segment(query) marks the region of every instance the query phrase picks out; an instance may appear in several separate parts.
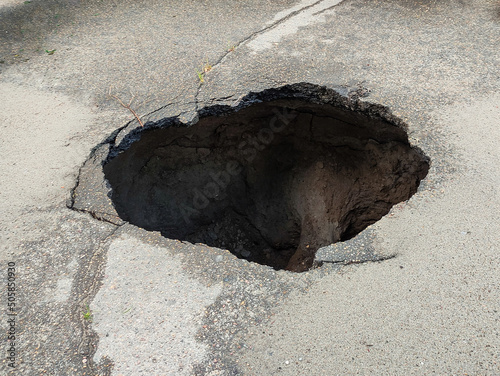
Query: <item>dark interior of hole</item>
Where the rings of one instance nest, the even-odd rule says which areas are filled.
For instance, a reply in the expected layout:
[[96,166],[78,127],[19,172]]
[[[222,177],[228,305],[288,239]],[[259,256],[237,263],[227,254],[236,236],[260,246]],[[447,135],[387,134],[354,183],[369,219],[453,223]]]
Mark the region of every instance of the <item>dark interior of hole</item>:
[[421,152],[409,146],[405,131],[389,122],[329,105],[319,105],[292,99],[256,104],[229,115],[205,117],[191,127],[169,127],[145,130],[139,139],[104,166],[105,175],[112,188],[112,198],[120,217],[147,230],[160,231],[166,237],[227,249],[238,257],[280,269],[303,271],[311,268],[317,248],[351,238],[386,214],[393,205],[411,197],[428,171],[428,160]]

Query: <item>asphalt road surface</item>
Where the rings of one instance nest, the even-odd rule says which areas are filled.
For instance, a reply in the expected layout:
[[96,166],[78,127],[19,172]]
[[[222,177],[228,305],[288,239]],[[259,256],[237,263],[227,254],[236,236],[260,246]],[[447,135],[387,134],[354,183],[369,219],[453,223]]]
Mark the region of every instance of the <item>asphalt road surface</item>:
[[[1,375],[44,375],[212,375],[500,375],[500,2],[496,0],[322,0],[238,1],[0,0],[0,275]],[[89,213],[109,198],[100,163],[108,157],[102,145],[112,134],[122,141],[141,128],[132,112],[120,104],[129,105],[147,128],[173,118],[181,125],[194,124],[206,108],[235,108],[252,93],[304,82],[338,93],[349,104],[358,108],[380,108],[407,128],[409,142],[430,158],[431,166],[417,193],[351,240],[318,251],[317,258],[323,266],[301,273],[278,270],[242,259],[223,249],[171,239],[111,216],[96,218]],[[74,186],[86,187],[79,197],[81,211],[71,210]],[[112,206],[102,212],[114,214]]]

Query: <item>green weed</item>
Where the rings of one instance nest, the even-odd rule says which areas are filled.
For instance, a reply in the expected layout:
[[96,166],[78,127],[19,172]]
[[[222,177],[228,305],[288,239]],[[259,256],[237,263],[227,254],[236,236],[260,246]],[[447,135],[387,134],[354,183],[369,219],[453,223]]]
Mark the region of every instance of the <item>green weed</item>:
[[90,306],[86,305],[86,310],[83,314],[84,321],[85,320],[91,322],[93,317],[89,307]]

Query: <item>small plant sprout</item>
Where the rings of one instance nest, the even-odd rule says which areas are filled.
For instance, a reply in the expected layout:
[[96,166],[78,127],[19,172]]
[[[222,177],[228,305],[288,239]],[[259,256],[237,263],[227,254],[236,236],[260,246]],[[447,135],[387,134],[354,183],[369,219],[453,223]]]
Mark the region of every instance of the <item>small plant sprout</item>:
[[125,314],[131,311],[132,307],[130,307],[126,309],[123,313],[124,314]]
[[196,68],[196,72],[198,76],[200,83],[204,83],[204,76],[203,78],[204,73],[199,71]]
[[204,83],[204,75],[212,69],[212,65],[209,62],[207,58],[206,60],[201,67],[201,71],[200,72],[197,68],[196,70],[200,83]]
[[89,305],[86,305],[86,310],[83,315],[84,320],[91,322],[92,320],[92,314],[90,310]]
[[229,40],[228,43],[227,52],[234,52],[236,48],[236,46],[231,44],[231,43]]
[[50,50],[45,49],[45,52],[49,55],[53,55],[55,53],[56,49]]
[[212,69],[212,65],[209,64],[208,59],[207,59],[203,67],[204,74],[205,73],[206,73],[210,71]]

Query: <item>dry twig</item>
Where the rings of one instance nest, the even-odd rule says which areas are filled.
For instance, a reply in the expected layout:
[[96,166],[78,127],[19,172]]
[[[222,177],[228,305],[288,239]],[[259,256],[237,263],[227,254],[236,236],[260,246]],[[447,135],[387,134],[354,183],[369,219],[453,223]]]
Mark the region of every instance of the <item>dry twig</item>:
[[111,94],[111,86],[108,93],[110,95],[109,96],[113,98],[119,102],[121,106],[127,109],[132,113],[139,123],[141,127],[145,127],[143,123],[137,114],[131,107],[131,105],[135,97],[136,96],[132,96],[131,100],[130,100],[129,104],[125,104],[117,95]]

